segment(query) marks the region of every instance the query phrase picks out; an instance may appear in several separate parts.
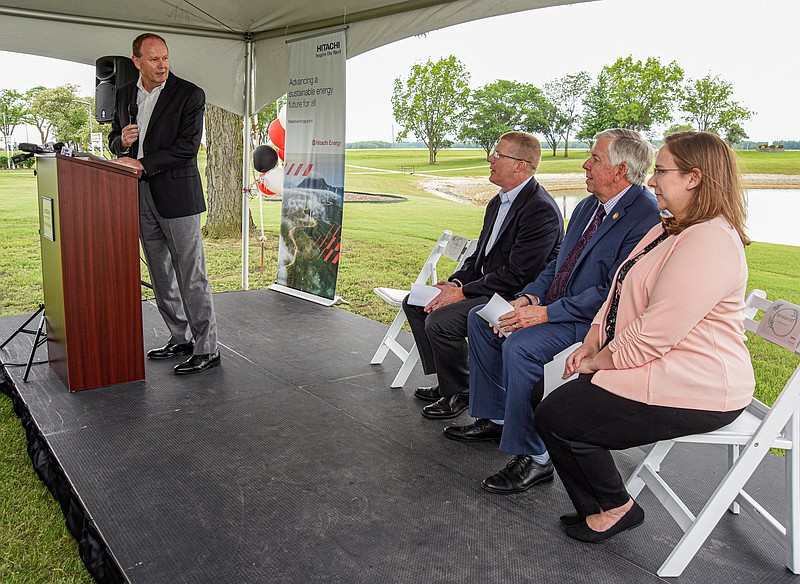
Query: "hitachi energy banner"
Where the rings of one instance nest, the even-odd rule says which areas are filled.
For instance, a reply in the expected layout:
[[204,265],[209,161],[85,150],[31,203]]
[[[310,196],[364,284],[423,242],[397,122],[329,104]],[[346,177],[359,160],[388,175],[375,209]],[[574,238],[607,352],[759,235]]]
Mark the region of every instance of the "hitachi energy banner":
[[345,32],[341,31],[314,38],[289,43],[289,80],[287,98],[286,136],[283,198],[277,284],[327,299],[334,299],[339,261],[344,193],[345,133]]

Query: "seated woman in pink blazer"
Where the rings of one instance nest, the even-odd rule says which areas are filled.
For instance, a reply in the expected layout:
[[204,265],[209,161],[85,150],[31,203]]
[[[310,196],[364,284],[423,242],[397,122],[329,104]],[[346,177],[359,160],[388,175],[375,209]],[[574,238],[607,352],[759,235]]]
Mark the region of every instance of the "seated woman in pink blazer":
[[735,155],[718,136],[703,132],[682,132],[668,136],[657,155],[654,173],[649,182],[664,217],[637,245],[615,275],[614,284],[581,346],[567,358],[565,377],[579,372],[581,376],[557,389],[538,406],[535,423],[577,512],[560,518],[568,536],[586,542],[598,542],[643,523],[645,513],[628,494],[610,452],[681,436],[712,431],[731,423],[750,402],[755,384],[749,353],[744,343],[743,311],[747,274],[744,246],[750,242],[744,234],[745,202]]

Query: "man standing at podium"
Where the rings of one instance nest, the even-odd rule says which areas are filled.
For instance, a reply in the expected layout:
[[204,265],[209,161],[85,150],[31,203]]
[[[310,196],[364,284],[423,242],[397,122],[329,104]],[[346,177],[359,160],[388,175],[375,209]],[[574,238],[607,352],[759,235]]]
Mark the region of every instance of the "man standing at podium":
[[170,73],[168,49],[163,37],[150,33],[139,35],[133,42],[133,61],[140,73],[139,80],[117,89],[115,113],[109,138],[109,147],[118,157],[115,162],[142,171],[139,187],[140,234],[158,308],[171,335],[166,346],[147,352],[150,359],[166,359],[182,355],[192,355],[188,360],[174,367],[176,375],[196,373],[219,365],[221,358],[217,347],[215,315],[210,287],[206,273],[203,245],[200,228],[200,214],[206,210],[197,160],[202,132],[205,95],[201,88]]

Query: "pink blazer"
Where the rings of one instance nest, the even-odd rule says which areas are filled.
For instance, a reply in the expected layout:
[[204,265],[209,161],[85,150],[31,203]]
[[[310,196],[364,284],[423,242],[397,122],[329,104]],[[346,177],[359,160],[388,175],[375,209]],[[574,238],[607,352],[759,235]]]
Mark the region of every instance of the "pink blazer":
[[[625,278],[619,303],[615,336],[609,344],[616,369],[597,371],[593,377],[593,383],[621,397],[653,405],[714,411],[729,411],[743,408],[750,403],[755,383],[749,352],[744,343],[743,310],[748,271],[743,246],[736,232],[723,217],[718,217],[710,221],[692,226],[676,236],[670,236],[638,261]],[[600,325],[601,345],[606,339],[605,328],[606,316],[614,291],[614,287],[592,323]],[[632,258],[663,231],[657,224],[630,253]]]

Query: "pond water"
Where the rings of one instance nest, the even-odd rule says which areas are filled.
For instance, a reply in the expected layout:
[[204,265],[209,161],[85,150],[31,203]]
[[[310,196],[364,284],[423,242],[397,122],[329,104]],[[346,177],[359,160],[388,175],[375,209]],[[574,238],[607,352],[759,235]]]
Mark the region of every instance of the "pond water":
[[[797,219],[800,215],[800,189],[748,189],[748,211],[747,234],[754,241],[796,246],[800,246],[800,227]],[[587,195],[586,191],[556,191],[553,196],[559,204],[565,217],[570,217],[577,204]]]

